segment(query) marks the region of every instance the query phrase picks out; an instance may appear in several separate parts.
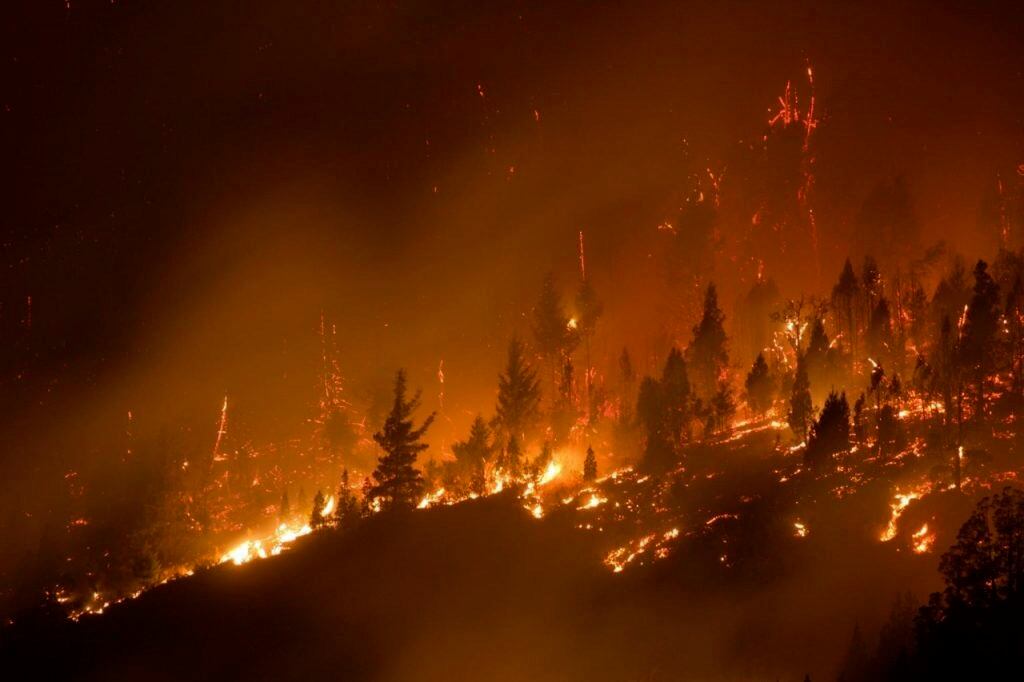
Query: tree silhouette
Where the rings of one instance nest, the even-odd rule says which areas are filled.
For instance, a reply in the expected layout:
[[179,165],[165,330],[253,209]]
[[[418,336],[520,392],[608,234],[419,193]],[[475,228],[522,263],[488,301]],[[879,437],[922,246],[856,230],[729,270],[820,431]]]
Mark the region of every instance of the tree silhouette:
[[667,411],[662,383],[650,377],[645,377],[641,383],[638,393],[636,413],[638,421],[644,433],[644,442],[643,463],[646,468],[652,470],[664,470],[672,464],[674,457],[674,449],[667,416]]
[[736,405],[731,384],[727,381],[723,380],[719,384],[718,390],[713,397],[710,404],[711,410],[711,420],[708,426],[710,431],[715,432],[720,432],[729,428],[736,411]]
[[588,447],[583,466],[583,480],[589,483],[595,481],[597,477],[597,461],[592,447]]
[[847,336],[847,341],[850,351],[851,359],[856,358],[857,324],[856,312],[860,293],[860,286],[852,265],[848,257],[845,262],[837,283],[833,288],[831,297],[833,308],[838,311],[842,326]]
[[687,427],[691,412],[691,392],[686,363],[681,353],[677,348],[673,348],[670,352],[664,367],[660,384],[663,413],[663,423],[673,448],[677,447],[682,441],[687,431]]
[[832,390],[826,400],[821,413],[811,429],[805,454],[805,460],[809,467],[820,468],[830,461],[833,455],[848,449],[850,445],[850,433],[849,408],[845,393],[838,394]]
[[570,324],[569,318],[565,315],[560,298],[556,289],[553,273],[548,273],[543,280],[540,297],[534,309],[533,332],[537,349],[549,365],[553,377],[556,373],[561,359],[572,351],[579,340],[578,332]]
[[746,378],[744,385],[749,406],[758,414],[765,414],[771,407],[773,402],[775,386],[763,353],[759,353],[753,364],[751,369]]
[[719,306],[715,285],[711,282],[706,290],[701,320],[693,329],[693,339],[687,350],[697,395],[710,400],[716,392],[720,378],[727,368],[728,362],[727,339],[724,328],[724,315]]
[[551,419],[552,432],[556,443],[564,442],[568,437],[574,424],[577,420],[577,411],[575,397],[575,383],[574,366],[572,360],[569,356],[564,356],[562,366],[562,370],[557,388],[556,400],[552,406]]
[[868,349],[872,357],[880,361],[887,360],[892,344],[891,314],[888,300],[883,295],[878,299],[871,312],[867,335]]
[[499,375],[497,404],[493,422],[495,430],[505,442],[513,435],[525,439],[540,420],[540,386],[535,372],[525,357],[525,349],[521,341],[514,337],[509,344],[505,371]]
[[522,470],[523,465],[521,448],[518,439],[513,435],[509,440],[507,445],[498,460],[498,468],[513,477],[518,477]]
[[348,529],[356,525],[361,517],[359,501],[351,488],[348,468],[343,468],[341,479],[337,495],[337,501],[334,513],[334,522],[340,529]]
[[807,436],[810,421],[813,417],[813,409],[810,391],[810,386],[805,364],[802,356],[798,356],[796,370],[791,394],[788,418],[788,422],[795,435],[804,440]]
[[459,476],[470,483],[470,487],[482,481],[485,464],[492,456],[492,447],[490,443],[490,432],[482,416],[478,415],[471,424],[469,435],[465,441],[457,442],[452,445],[452,451],[456,459],[455,463]]
[[422,492],[423,482],[420,472],[414,466],[419,453],[426,450],[428,446],[420,440],[435,419],[435,413],[431,413],[418,429],[413,426],[412,415],[421,403],[419,391],[411,400],[406,400],[406,376],[404,370],[398,370],[394,386],[394,403],[382,430],[373,435],[374,440],[384,451],[373,474],[375,483],[369,491],[369,498],[379,501],[382,510],[414,508]]
[[325,525],[326,519],[323,514],[323,510],[325,505],[325,498],[321,490],[317,490],[313,500],[313,506],[309,520],[309,524],[312,529],[317,530]]
[[853,631],[850,642],[843,660],[837,682],[867,682],[872,679],[870,673],[868,649],[859,625],[855,625]]
[[975,393],[975,414],[979,418],[983,415],[985,407],[985,385],[993,369],[998,352],[998,334],[1000,321],[999,298],[999,288],[988,272],[988,267],[985,261],[979,259],[973,272],[975,281],[974,290],[964,318],[959,347],[959,353],[962,367],[971,375]]
[[921,610],[917,623],[920,679],[1004,679],[1024,663],[1020,642],[1024,640],[1024,498],[1022,490],[1006,487],[1001,493],[981,500],[959,530],[955,543],[940,560],[940,571],[946,581],[944,591],[931,594],[928,605]]

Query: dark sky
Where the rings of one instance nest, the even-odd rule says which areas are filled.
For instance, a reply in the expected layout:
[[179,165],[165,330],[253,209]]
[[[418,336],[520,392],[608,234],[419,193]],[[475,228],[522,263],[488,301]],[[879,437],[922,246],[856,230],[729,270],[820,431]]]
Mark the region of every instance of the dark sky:
[[[308,414],[320,310],[336,321],[352,392],[380,392],[396,366],[405,365],[436,407],[437,367],[443,358],[453,426],[436,428],[437,438],[450,439],[477,409],[488,411],[505,341],[524,321],[544,271],[554,269],[570,293],[579,229],[587,232],[588,266],[608,309],[600,357],[613,358],[624,341],[642,343],[632,322],[653,322],[654,308],[646,306],[652,236],[696,171],[725,164],[735,150],[759,139],[787,79],[802,85],[808,62],[814,66],[821,123],[816,158],[825,272],[836,271],[857,210],[873,184],[904,175],[928,242],[944,238],[971,256],[987,255],[995,241],[977,230],[978,205],[999,174],[1012,180],[1024,157],[1024,87],[1021,9],[980,3],[385,2],[57,1],[5,2],[0,47],[0,131],[4,163],[2,236],[5,420],[18,443],[33,441],[32,429],[117,420],[130,408],[157,423],[184,415],[215,415],[224,393],[272,438]],[[28,296],[32,296],[32,330],[24,329]]]

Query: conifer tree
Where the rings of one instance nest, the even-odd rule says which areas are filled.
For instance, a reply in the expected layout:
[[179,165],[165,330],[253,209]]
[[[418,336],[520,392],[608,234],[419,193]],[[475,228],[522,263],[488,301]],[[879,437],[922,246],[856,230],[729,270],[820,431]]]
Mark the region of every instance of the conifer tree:
[[575,383],[574,366],[570,357],[566,356],[563,361],[562,370],[557,389],[557,399],[552,407],[551,420],[551,425],[555,442],[560,443],[567,439],[573,426],[577,420],[577,413],[574,392]]
[[674,347],[670,352],[663,370],[660,386],[659,396],[661,400],[660,407],[663,411],[661,419],[672,448],[678,447],[687,434],[692,405],[691,392],[686,363],[680,351]]
[[975,287],[965,317],[959,347],[961,365],[968,373],[975,392],[975,414],[979,417],[984,414],[986,381],[993,371],[998,351],[997,346],[1000,317],[999,302],[999,288],[988,272],[988,267],[985,261],[979,259],[974,270]]
[[667,410],[662,383],[650,377],[645,377],[641,383],[638,393],[636,413],[638,421],[644,433],[644,442],[643,463],[646,469],[661,470],[669,467],[674,457],[674,448],[671,431],[668,423]]
[[763,354],[759,352],[745,381],[745,386],[748,405],[756,414],[764,414],[771,408],[774,395],[774,383],[770,374],[768,366]]
[[490,440],[490,432],[482,416],[478,415],[471,425],[470,432],[467,440],[453,444],[452,451],[456,459],[456,464],[459,476],[471,482],[482,476],[485,464],[491,457],[492,451]]
[[888,300],[884,296],[880,296],[872,310],[868,330],[868,346],[872,357],[880,361],[888,359],[892,342],[891,314]]
[[716,392],[720,378],[728,365],[727,339],[724,328],[724,315],[719,306],[715,285],[711,283],[706,290],[701,321],[693,329],[693,339],[688,349],[688,353],[697,395],[705,399],[710,399]]
[[359,502],[356,496],[351,489],[348,468],[343,468],[341,479],[337,495],[337,504],[334,514],[334,522],[340,529],[348,529],[357,524],[361,516]]
[[556,289],[553,273],[548,273],[544,278],[540,297],[534,310],[533,331],[537,349],[548,363],[554,375],[561,359],[572,351],[579,340],[578,322],[575,329],[570,323],[570,319],[565,315],[560,298]]
[[540,420],[540,386],[535,371],[529,364],[525,356],[525,349],[521,341],[514,337],[509,344],[505,371],[499,375],[497,405],[493,422],[494,428],[504,443],[513,435],[526,439]]
[[727,430],[730,426],[736,410],[736,406],[731,384],[724,380],[719,382],[718,389],[712,399],[710,404],[711,412],[711,431],[716,432]]
[[583,467],[583,480],[588,483],[595,481],[597,477],[597,463],[595,454],[592,447],[588,446]]
[[847,336],[847,341],[850,351],[851,359],[856,357],[857,350],[856,346],[857,336],[857,318],[856,313],[860,291],[859,283],[849,258],[847,258],[837,283],[833,288],[831,297],[833,308],[838,312],[842,326]]
[[849,449],[850,439],[849,408],[845,393],[839,394],[831,391],[817,420],[812,426],[805,451],[805,460],[809,467],[819,468],[828,463],[834,454]]
[[507,445],[499,462],[499,467],[506,473],[516,479],[522,472],[522,454],[518,439],[513,435],[509,440]]
[[421,439],[435,418],[435,413],[431,413],[418,429],[413,426],[412,415],[421,403],[419,391],[411,400],[406,400],[406,376],[404,370],[399,370],[396,375],[394,390],[395,397],[392,409],[385,422],[383,429],[374,434],[373,439],[384,451],[373,474],[375,483],[369,491],[369,498],[378,500],[382,510],[414,508],[422,492],[423,482],[420,472],[414,467],[418,454],[429,447]]
[[795,434],[802,439],[807,438],[809,424],[813,416],[813,410],[810,392],[810,386],[804,361],[802,356],[798,356],[796,371],[791,393],[788,423]]
[[323,514],[323,510],[325,505],[325,499],[322,491],[318,489],[313,500],[313,506],[310,517],[309,524],[313,530],[317,530],[325,525],[326,520]]

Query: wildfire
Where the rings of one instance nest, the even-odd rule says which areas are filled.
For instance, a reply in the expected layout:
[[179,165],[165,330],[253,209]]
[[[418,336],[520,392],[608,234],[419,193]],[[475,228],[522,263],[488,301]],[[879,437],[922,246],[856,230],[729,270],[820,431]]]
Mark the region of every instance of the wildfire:
[[257,540],[246,540],[221,556],[220,563],[230,562],[236,565],[247,563],[255,559],[278,555],[286,549],[288,545],[298,538],[310,534],[313,530],[308,524],[298,527],[282,523],[269,538]]
[[936,539],[935,533],[929,531],[929,526],[926,522],[919,530],[912,535],[912,547],[914,552],[918,554],[928,553],[931,549]]
[[891,516],[885,531],[881,534],[880,539],[883,542],[888,542],[897,536],[897,523],[900,517],[908,505],[913,501],[920,498],[921,494],[917,492],[911,492],[907,494],[897,493],[891,506]]

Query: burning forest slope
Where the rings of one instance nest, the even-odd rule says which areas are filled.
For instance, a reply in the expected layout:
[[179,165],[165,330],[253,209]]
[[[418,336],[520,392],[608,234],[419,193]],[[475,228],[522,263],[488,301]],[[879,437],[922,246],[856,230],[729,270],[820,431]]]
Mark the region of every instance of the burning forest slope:
[[[619,680],[650,676],[691,679],[801,679],[805,670],[831,677],[845,641],[834,632],[882,620],[895,594],[935,583],[935,556],[901,551],[864,531],[877,521],[877,506],[856,495],[841,501],[825,495],[808,535],[793,534],[792,521],[809,494],[795,495],[768,475],[778,464],[777,457],[762,457],[753,468],[749,450],[765,451],[757,438],[744,446],[731,442],[694,454],[690,470],[653,478],[629,472],[603,480],[598,493],[614,500],[593,509],[566,503],[535,520],[513,492],[401,515],[377,514],[349,532],[329,530],[300,539],[282,556],[237,566],[229,563],[159,587],[77,623],[63,619],[18,622],[4,645],[5,668],[35,670],[45,677],[112,680],[157,679],[360,679]],[[608,570],[608,543],[616,502],[649,506],[660,499],[654,518],[681,522],[661,561],[647,563],[641,555],[620,573]],[[582,518],[607,527],[608,532],[584,532]],[[667,493],[652,496],[650,484]]]

